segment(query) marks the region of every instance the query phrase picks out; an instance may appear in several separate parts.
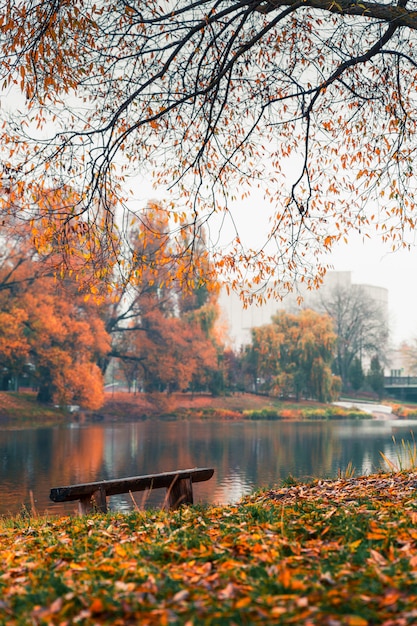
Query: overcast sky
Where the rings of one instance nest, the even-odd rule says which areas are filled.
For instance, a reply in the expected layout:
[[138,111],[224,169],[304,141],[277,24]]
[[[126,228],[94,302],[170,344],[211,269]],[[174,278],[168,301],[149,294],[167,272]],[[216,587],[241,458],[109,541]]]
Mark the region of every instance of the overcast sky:
[[352,282],[376,285],[388,289],[391,335],[393,343],[398,343],[404,340],[410,340],[417,337],[417,247],[413,247],[410,251],[402,250],[390,253],[388,245],[384,245],[374,240],[367,240],[365,244],[360,237],[351,235],[349,244],[341,244],[326,258],[333,264],[336,271],[352,271]]
[[[392,252],[389,244],[383,244],[374,237],[363,242],[363,237],[351,233],[348,244],[342,243],[335,247],[332,253],[323,257],[322,261],[331,263],[335,271],[352,271],[352,283],[362,283],[388,288],[389,318],[392,344],[396,345],[403,341],[409,341],[417,337],[417,245],[410,250],[401,250]],[[264,237],[269,228],[268,218],[269,207],[262,206],[262,200],[257,200],[254,193],[251,199],[239,204],[232,213],[239,226],[239,234],[243,235],[248,245],[256,246]],[[167,194],[156,192],[149,183],[142,180],[137,195],[138,204],[143,206],[152,197],[162,200]]]

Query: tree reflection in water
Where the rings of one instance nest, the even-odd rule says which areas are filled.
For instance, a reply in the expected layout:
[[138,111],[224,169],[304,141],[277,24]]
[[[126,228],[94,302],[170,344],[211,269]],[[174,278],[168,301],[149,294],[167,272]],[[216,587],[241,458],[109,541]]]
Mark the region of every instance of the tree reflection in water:
[[[393,442],[393,433],[397,442],[412,441],[413,422],[383,420],[291,422],[275,421],[206,422],[148,420],[128,423],[77,424],[47,428],[5,429],[0,432],[0,514],[17,513],[25,506],[30,507],[30,495],[32,491],[38,513],[47,511],[53,514],[70,513],[76,509],[74,503],[55,505],[49,501],[49,489],[54,486],[181,469],[198,466],[215,467],[215,475],[210,481],[195,486],[195,501],[224,504],[236,501],[255,488],[277,484],[290,475],[297,478],[334,477],[351,463],[359,475],[380,469],[382,464],[381,452],[397,463],[401,448]],[[111,497],[110,506],[114,509],[129,510],[135,506],[130,495]],[[159,506],[163,499],[163,493],[154,493],[147,501],[147,506]],[[135,494],[137,506],[143,505],[143,494]]]

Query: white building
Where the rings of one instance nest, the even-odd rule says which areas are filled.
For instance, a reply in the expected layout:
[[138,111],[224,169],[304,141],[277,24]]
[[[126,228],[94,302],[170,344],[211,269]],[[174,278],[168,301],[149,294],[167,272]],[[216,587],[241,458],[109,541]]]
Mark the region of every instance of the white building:
[[[281,300],[270,299],[264,305],[252,304],[245,307],[239,295],[235,292],[227,294],[225,290],[221,293],[219,303],[224,316],[224,320],[230,344],[233,349],[237,350],[243,345],[251,343],[251,328],[271,323],[271,317],[280,310],[295,312],[307,308],[317,308],[319,295],[327,290],[331,290],[338,286],[349,288],[353,285],[351,279],[351,272],[345,271],[343,272],[328,272],[320,289],[316,292],[306,291],[300,293],[304,299],[300,306],[297,302],[297,294],[290,293]],[[360,288],[380,305],[388,324],[388,289],[373,285],[359,284]]]

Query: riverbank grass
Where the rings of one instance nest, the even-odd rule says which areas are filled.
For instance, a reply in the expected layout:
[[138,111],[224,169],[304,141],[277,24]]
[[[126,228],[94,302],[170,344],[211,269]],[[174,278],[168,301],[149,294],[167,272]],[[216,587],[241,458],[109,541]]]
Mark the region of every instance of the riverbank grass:
[[26,391],[22,392],[0,392],[0,423],[6,425],[46,425],[78,420],[83,421],[132,421],[144,419],[222,421],[245,420],[309,420],[332,419],[370,419],[371,415],[356,408],[345,408],[313,401],[290,402],[253,394],[238,394],[231,396],[213,397],[209,395],[180,393],[170,395],[164,394],[135,394],[123,393],[107,394],[104,406],[97,412],[80,410],[74,413],[67,409],[44,405],[37,402],[35,392]]
[[15,424],[19,423],[25,426],[33,424],[46,425],[60,423],[68,418],[68,413],[56,407],[48,406],[38,403],[34,392],[0,392],[0,424],[6,424],[11,423]]
[[1,573],[0,578],[0,623],[9,625],[132,624],[184,624],[188,625],[273,624],[370,626],[374,625],[397,626],[417,624],[417,474],[412,471],[299,483],[257,493],[232,506],[187,507],[174,512],[155,511],[74,518],[51,519],[22,516],[0,520]]

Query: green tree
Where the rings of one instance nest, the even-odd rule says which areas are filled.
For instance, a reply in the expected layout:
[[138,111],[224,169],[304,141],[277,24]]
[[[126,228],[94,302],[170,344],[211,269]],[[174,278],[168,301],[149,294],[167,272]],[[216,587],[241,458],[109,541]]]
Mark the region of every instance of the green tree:
[[380,363],[378,356],[374,355],[371,360],[370,364],[370,368],[367,375],[367,381],[371,388],[377,395],[380,400],[381,400],[384,394],[384,372],[383,368]]
[[363,371],[361,360],[357,357],[355,357],[352,362],[349,369],[349,381],[354,391],[359,391],[362,387],[365,381],[365,375]]
[[331,367],[336,339],[330,318],[310,310],[305,310],[296,315],[280,311],[272,320],[272,324],[252,329],[252,343],[247,352],[247,363],[253,365],[253,375],[262,389],[272,394],[286,397],[293,395],[297,400],[302,396],[315,398],[324,402],[333,399],[337,395],[338,379],[332,375]]

